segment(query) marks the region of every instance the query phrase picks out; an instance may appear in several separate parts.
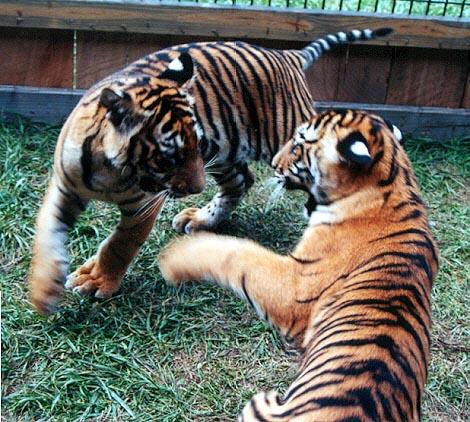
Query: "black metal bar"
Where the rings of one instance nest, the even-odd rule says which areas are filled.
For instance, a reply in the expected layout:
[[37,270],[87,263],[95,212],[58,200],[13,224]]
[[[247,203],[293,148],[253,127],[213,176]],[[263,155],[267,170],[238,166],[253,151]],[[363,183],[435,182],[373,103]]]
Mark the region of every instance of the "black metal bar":
[[465,5],[465,1],[467,0],[463,0],[461,7],[461,11],[460,12],[459,17],[462,17],[463,15]]

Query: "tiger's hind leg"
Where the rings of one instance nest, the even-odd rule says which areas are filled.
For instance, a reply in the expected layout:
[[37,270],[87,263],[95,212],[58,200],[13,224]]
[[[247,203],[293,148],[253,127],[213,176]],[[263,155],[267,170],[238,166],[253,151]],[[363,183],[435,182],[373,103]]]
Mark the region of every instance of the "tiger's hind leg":
[[177,231],[183,233],[189,233],[201,230],[210,230],[216,228],[216,226],[229,217],[230,213],[238,204],[242,198],[254,182],[254,177],[248,168],[247,163],[239,163],[229,168],[219,169],[213,169],[213,175],[221,190],[215,195],[211,201],[202,208],[188,208],[179,213],[173,220],[173,228]]
[[38,215],[33,250],[33,256],[30,269],[29,279],[30,295],[32,303],[39,312],[45,315],[55,311],[63,291],[63,286],[68,270],[68,259],[65,247],[68,229],[72,227],[79,215],[86,208],[86,202],[77,195],[66,188],[54,176],[49,185],[48,190]]
[[125,206],[120,207],[121,213],[121,219],[118,225],[110,236],[102,242],[96,254],[75,271],[68,276],[65,287],[83,295],[93,295],[98,298],[108,298],[118,291],[122,280],[132,260],[136,256],[151,230],[164,202],[164,197],[152,211],[143,215],[137,212],[141,203],[135,203],[133,207]]

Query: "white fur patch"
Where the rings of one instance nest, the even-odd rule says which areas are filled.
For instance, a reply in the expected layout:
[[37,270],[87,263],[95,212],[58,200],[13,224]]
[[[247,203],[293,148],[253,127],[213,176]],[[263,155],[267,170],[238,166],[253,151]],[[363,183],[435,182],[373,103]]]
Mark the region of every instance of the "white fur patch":
[[368,29],[365,29],[363,32],[366,37],[368,38],[372,38],[372,30]]
[[182,71],[183,69],[183,65],[179,58],[177,58],[170,62],[170,63],[168,67],[169,70],[178,71]]
[[346,33],[342,32],[339,32],[337,35],[340,40],[343,41],[347,41],[347,37]]
[[400,130],[397,126],[393,125],[392,124],[393,129],[393,133],[395,137],[396,137],[398,141],[401,141],[403,138],[402,132]]
[[325,141],[323,152],[324,150],[324,156],[328,161],[333,162],[339,162],[339,155],[335,144],[332,142],[327,141],[326,143]]
[[[316,131],[313,124],[305,123],[297,127],[295,141],[296,144],[300,144],[304,142],[304,138],[307,141],[311,141],[315,140],[315,137]],[[299,135],[302,134],[303,138]]]
[[325,50],[329,50],[330,48],[329,44],[328,43],[328,42],[323,39],[319,39],[318,42],[321,43],[321,44]]
[[370,154],[366,145],[362,142],[356,141],[350,147],[351,152],[356,155],[361,156],[366,156],[370,157]]
[[308,225],[311,227],[323,224],[329,224],[337,222],[337,217],[334,211],[327,206],[317,205],[315,211],[311,214]]
[[360,38],[361,34],[361,31],[356,29],[351,31],[355,38]]
[[303,207],[303,211],[302,213],[305,219],[308,221],[310,220],[310,215],[308,210],[306,206]]

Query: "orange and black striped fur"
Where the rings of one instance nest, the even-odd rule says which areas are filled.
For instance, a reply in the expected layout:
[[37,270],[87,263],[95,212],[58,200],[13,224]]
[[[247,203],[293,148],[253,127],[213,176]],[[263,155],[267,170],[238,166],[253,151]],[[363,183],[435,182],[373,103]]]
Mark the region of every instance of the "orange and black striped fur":
[[256,394],[245,407],[239,419],[243,421],[374,421],[418,421],[429,359],[431,316],[431,287],[438,268],[438,253],[430,232],[425,210],[410,163],[397,138],[381,118],[358,111],[330,111],[317,116],[298,128],[293,137],[273,159],[279,181],[286,186],[305,189],[318,204],[300,241],[291,254],[279,255],[251,241],[232,237],[201,233],[177,241],[161,254],[160,265],[164,277],[176,285],[188,280],[209,279],[230,288],[253,307],[259,315],[279,330],[285,344],[302,352],[300,368],[294,381],[283,396],[274,391]]
[[[130,262],[147,236],[158,213],[154,206],[149,205],[156,191],[167,189],[169,180],[175,172],[182,176],[173,181],[173,192],[179,196],[200,191],[203,184],[198,149],[221,189],[209,204],[201,209],[189,208],[175,217],[173,225],[177,230],[188,232],[204,228],[212,228],[227,216],[254,181],[246,164],[253,159],[271,160],[285,139],[289,138],[296,127],[313,113],[313,101],[307,89],[304,72],[319,56],[335,45],[387,35],[391,29],[338,32],[318,40],[301,50],[271,50],[240,42],[215,42],[180,45],[151,54],[135,62],[91,88],[68,119],[59,138],[53,180],[38,220],[31,277],[32,302],[43,313],[54,310],[67,269],[64,250],[65,232],[91,198],[115,203],[121,208],[122,219],[117,231],[103,243],[98,253],[72,275],[66,286],[82,293],[106,298],[119,289],[120,282]],[[174,139],[174,134],[189,131],[181,138],[192,139],[187,154],[179,151],[181,142]],[[161,77],[169,63],[180,55],[186,58],[164,75],[163,82]],[[195,149],[193,133],[197,124],[199,144]],[[188,82],[192,73],[190,58],[197,65],[194,77]],[[143,219],[138,210],[144,210],[147,218]]]
[[190,55],[182,54],[168,65],[161,63],[148,71],[142,72],[125,70],[102,81],[88,91],[68,118],[60,133],[55,153],[53,176],[37,220],[33,256],[29,278],[32,302],[40,312],[46,314],[54,310],[61,295],[68,271],[68,263],[65,245],[67,231],[85,208],[88,201],[93,199],[116,203],[121,212],[121,221],[114,231],[101,245],[96,255],[69,277],[66,286],[84,294],[94,294],[98,297],[108,297],[118,290],[122,276],[148,234],[167,194],[181,196],[202,191],[204,184],[204,165],[198,146],[197,123],[193,113],[193,99],[188,93],[188,87],[193,81],[193,64]]
[[254,179],[246,164],[253,160],[263,160],[269,163],[285,141],[291,137],[295,128],[314,114],[314,104],[306,83],[305,72],[320,56],[336,45],[388,35],[393,30],[386,28],[375,30],[356,30],[328,35],[313,42],[301,50],[280,50],[268,49],[242,42],[217,42],[189,44],[156,53],[144,59],[139,65],[144,67],[154,60],[164,59],[174,50],[188,52],[197,65],[198,73],[192,92],[195,99],[195,113],[203,132],[201,147],[205,161],[210,163],[210,172],[214,177],[220,189],[210,202],[201,209],[191,208],[184,210],[173,219],[173,227],[178,231],[187,233],[203,229],[212,229],[227,217],[253,183]]

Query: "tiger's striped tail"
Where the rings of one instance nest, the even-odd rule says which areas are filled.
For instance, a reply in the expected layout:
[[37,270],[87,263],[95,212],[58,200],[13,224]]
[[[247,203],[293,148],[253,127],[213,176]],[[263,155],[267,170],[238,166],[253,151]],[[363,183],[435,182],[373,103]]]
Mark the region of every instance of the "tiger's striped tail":
[[314,41],[301,50],[299,52],[305,61],[303,66],[304,70],[311,66],[314,63],[326,52],[337,45],[346,44],[357,41],[365,41],[388,35],[393,32],[393,28],[380,28],[375,30],[368,29],[360,30],[355,29],[349,32],[339,32],[327,35]]

